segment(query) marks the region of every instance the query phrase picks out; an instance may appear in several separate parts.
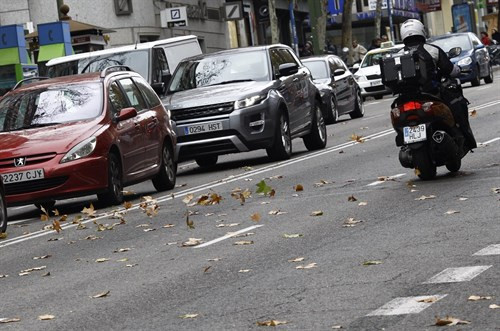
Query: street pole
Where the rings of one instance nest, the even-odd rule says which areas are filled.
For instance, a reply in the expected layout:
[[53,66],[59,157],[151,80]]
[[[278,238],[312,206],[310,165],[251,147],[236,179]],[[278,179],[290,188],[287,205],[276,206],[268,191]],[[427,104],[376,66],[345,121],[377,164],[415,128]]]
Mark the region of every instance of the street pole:
[[394,42],[395,43],[394,31],[392,13],[392,0],[387,0],[387,8],[389,20],[390,34],[390,40]]
[[317,21],[321,14],[320,1],[318,0],[308,0],[309,12],[310,25],[311,29],[313,48],[314,54],[317,55],[322,54],[323,45],[319,45],[319,32],[317,28]]
[[290,23],[291,32],[292,38],[292,47],[296,54],[299,55],[298,44],[298,39],[296,27],[294,12],[294,1],[290,1],[289,5]]

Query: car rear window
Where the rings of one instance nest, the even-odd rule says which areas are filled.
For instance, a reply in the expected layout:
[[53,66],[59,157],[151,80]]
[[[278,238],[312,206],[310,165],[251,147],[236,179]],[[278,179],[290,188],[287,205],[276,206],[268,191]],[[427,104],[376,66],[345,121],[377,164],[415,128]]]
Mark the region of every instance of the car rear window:
[[0,132],[5,132],[49,125],[76,121],[94,118],[101,114],[103,99],[101,83],[90,83],[86,84],[73,84],[61,86],[53,86],[7,95],[0,102]]

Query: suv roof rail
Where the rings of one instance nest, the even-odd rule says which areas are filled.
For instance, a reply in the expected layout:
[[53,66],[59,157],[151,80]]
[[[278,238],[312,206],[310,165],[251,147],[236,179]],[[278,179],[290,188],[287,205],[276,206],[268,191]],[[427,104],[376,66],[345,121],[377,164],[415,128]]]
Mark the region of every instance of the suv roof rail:
[[123,65],[113,65],[115,66],[110,66],[101,71],[100,77],[103,78],[109,74],[109,73],[119,71],[132,71],[133,73],[134,69],[133,71],[129,66]]
[[40,76],[35,76],[37,77],[32,77],[23,79],[18,82],[17,83],[12,89],[13,90],[14,90],[20,87],[25,83],[32,80],[43,80],[50,79],[50,77]]

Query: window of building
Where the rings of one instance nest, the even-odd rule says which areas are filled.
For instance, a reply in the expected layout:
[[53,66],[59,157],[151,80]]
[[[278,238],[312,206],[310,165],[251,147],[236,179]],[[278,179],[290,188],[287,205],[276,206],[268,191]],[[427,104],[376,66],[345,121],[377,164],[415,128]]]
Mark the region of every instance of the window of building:
[[116,15],[130,15],[133,11],[132,4],[132,0],[114,0],[115,7],[115,11]]

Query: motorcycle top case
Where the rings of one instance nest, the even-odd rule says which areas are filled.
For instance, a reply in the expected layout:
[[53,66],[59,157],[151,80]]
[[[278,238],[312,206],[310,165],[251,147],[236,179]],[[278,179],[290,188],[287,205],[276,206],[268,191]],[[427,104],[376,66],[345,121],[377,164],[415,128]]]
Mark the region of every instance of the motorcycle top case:
[[395,93],[413,92],[417,90],[420,90],[430,83],[429,71],[428,64],[417,52],[405,51],[403,53],[389,54],[383,57],[381,63],[380,62],[382,80],[383,84],[390,88]]

